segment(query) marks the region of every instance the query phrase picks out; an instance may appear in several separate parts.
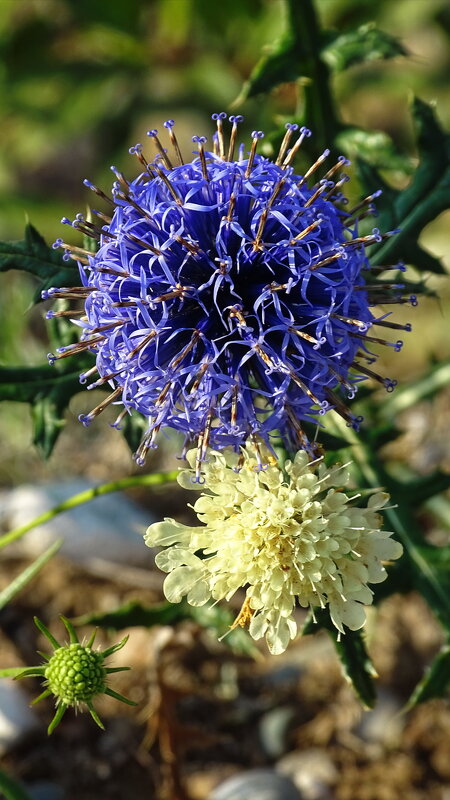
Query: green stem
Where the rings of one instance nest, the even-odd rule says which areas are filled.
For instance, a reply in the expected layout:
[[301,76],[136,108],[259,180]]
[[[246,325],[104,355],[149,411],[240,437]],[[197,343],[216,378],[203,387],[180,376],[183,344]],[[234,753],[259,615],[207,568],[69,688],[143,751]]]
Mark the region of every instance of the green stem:
[[59,514],[83,504],[103,495],[110,493],[140,486],[158,486],[170,482],[174,482],[179,474],[176,470],[168,473],[158,473],[150,475],[136,476],[121,479],[101,485],[77,494],[71,497],[22,526],[15,529],[0,537],[0,549],[14,541],[18,540],[27,532],[36,527],[49,521]]
[[330,84],[330,72],[328,66],[320,57],[322,45],[320,33],[320,28],[313,0],[287,0],[289,21],[291,29],[295,34],[298,49],[307,65],[306,76],[309,79],[307,83],[300,81],[305,97],[305,121],[312,129],[314,136],[314,145],[320,153],[328,146],[332,145],[340,126],[336,112]]

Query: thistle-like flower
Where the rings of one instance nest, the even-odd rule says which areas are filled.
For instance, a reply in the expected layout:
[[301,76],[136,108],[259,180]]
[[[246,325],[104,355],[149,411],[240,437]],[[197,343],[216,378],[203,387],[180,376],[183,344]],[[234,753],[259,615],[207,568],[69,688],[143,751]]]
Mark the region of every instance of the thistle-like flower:
[[270,434],[277,429],[290,449],[308,446],[301,420],[314,420],[332,407],[353,427],[359,424],[344,401],[355,394],[357,383],[369,375],[391,390],[396,382],[382,377],[367,366],[377,359],[370,350],[373,344],[391,345],[398,351],[402,344],[367,334],[370,328],[410,329],[371,312],[374,305],[409,301],[399,297],[403,285],[377,280],[377,274],[389,269],[405,269],[401,263],[371,270],[364,249],[393,233],[358,234],[359,219],[373,213],[376,192],[348,211],[341,190],[348,177],[341,172],[348,162],[343,157],[326,169],[327,150],[300,176],[291,165],[309,130],[290,123],[274,161],[256,153],[263,132],[254,130],[249,153],[242,144],[235,156],[239,116],[232,116],[229,143],[225,142],[223,113],[212,115],[217,124],[211,151],[205,149],[206,137],[195,136],[195,159],[185,164],[170,119],[165,124],[174,155],[163,146],[155,129],[148,132],[157,149],[156,159],[149,164],[140,144],[130,148],[144,169],[131,183],[113,167],[116,176],[111,199],[89,181],[84,183],[109,204],[110,214],[94,211],[99,221],[95,224],[80,215],[64,222],[99,242],[96,254],[57,240],[53,246],[65,248],[65,259],[79,262],[82,286],[49,289],[43,297],[83,301],[78,311],[49,311],[48,316],[69,315],[81,329],[81,341],[49,355],[50,362],[87,350],[96,354],[96,367],[81,375],[82,382],[99,373],[88,389],[110,384],[111,392],[102,403],[79,419],[87,426],[109,403],[124,405],[115,425],[134,410],[148,417],[148,427],[135,458],[142,464],[161,427],[169,426],[185,434],[186,444],[197,443],[199,464],[204,460],[207,448],[241,447],[249,440],[269,442]]
[[53,694],[56,701],[56,713],[48,728],[49,735],[54,731],[69,707],[79,710],[86,706],[97,725],[104,730],[104,726],[93,706],[93,699],[102,693],[132,706],[136,704],[110,688],[107,683],[109,674],[130,669],[126,667],[105,667],[104,660],[127,644],[128,636],[104,651],[92,650],[96,632],[94,631],[87,643],[80,643],[76,632],[69,620],[62,616],[61,619],[69,635],[69,643],[65,645],[60,644],[41,621],[35,617],[35,624],[54,648],[53,654],[40,653],[46,661],[45,665],[24,669],[17,677],[17,679],[35,676],[44,678],[45,690],[33,701],[33,705]]
[[[305,450],[298,452],[293,460],[285,463],[284,472],[275,463],[260,471],[255,451],[247,446],[238,464],[235,454],[212,452],[203,469],[208,494],[202,493],[193,506],[203,527],[189,527],[168,519],[150,526],[145,537],[147,545],[165,547],[156,557],[156,564],[168,574],[164,583],[164,592],[170,602],[179,602],[184,595],[192,606],[201,606],[209,600],[230,599],[238,589],[246,588],[246,598],[234,625],[249,625],[249,631],[254,640],[265,636],[271,654],[281,654],[298,631],[293,615],[296,599],[302,607],[328,606],[332,621],[340,633],[345,633],[344,625],[354,631],[365,625],[365,606],[372,604],[373,593],[367,584],[382,582],[388,574],[381,562],[401,557],[402,545],[390,538],[391,533],[381,529],[382,517],[379,512],[390,496],[382,492],[373,493],[365,508],[355,504],[360,496],[354,492],[343,492],[350,476],[344,466],[334,466],[328,470],[320,460],[311,463]],[[186,470],[179,474],[179,483],[186,489],[199,488],[192,480],[192,471]],[[195,450],[187,454],[191,465],[195,464]]]

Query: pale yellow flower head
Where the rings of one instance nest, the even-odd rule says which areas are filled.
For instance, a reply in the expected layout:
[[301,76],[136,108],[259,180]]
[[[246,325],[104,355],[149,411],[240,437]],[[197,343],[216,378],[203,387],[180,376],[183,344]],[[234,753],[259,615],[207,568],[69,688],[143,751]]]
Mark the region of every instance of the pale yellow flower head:
[[[156,564],[168,574],[164,583],[164,593],[170,602],[180,602],[184,595],[190,605],[199,606],[211,600],[230,599],[239,588],[246,588],[246,600],[236,622],[241,625],[249,622],[249,631],[254,640],[265,636],[270,651],[274,654],[282,653],[298,631],[293,614],[296,599],[302,607],[328,606],[334,624],[340,632],[345,633],[344,625],[353,630],[361,628],[365,621],[365,606],[372,604],[373,594],[367,584],[381,582],[388,576],[381,562],[400,558],[402,546],[390,538],[391,533],[381,530],[382,520],[380,513],[389,496],[381,491],[371,495],[365,508],[358,507],[343,489],[350,479],[347,470],[338,465],[328,469],[322,462],[311,463],[306,451],[299,451],[293,461],[286,461],[284,471],[276,463],[260,471],[254,449],[246,447],[241,469],[237,471],[237,455],[212,451],[203,467],[204,485],[193,482],[194,470],[182,470],[178,479],[183,488],[203,491],[193,506],[202,526],[188,527],[169,518],[150,526],[145,537],[146,544],[166,548],[156,555]],[[195,450],[187,455],[191,466],[195,466]]]

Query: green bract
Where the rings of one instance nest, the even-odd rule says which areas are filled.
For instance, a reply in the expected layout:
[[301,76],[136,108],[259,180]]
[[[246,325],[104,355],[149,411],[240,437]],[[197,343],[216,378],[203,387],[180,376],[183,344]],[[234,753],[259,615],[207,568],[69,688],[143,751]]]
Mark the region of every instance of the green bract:
[[69,635],[70,642],[66,645],[61,645],[39,619],[35,617],[35,624],[55,649],[52,655],[41,653],[47,663],[41,666],[26,668],[17,678],[35,676],[44,677],[45,690],[32,702],[35,704],[50,695],[54,695],[57,707],[55,715],[48,728],[48,734],[52,733],[69,707],[74,707],[78,710],[82,705],[86,705],[95,722],[103,729],[104,726],[92,704],[93,699],[102,693],[130,705],[135,705],[135,703],[109,688],[107,682],[108,674],[128,670],[128,666],[112,668],[104,666],[104,660],[126,644],[128,637],[104,651],[94,651],[92,647],[96,634],[95,630],[86,644],[80,643],[76,632],[69,620],[62,616],[62,621]]

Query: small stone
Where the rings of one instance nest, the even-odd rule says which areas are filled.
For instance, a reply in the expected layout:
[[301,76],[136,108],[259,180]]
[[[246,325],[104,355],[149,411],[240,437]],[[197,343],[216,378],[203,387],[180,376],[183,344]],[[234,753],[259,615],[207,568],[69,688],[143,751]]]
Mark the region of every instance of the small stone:
[[300,790],[303,800],[332,800],[332,795],[329,788],[338,781],[338,773],[334,764],[325,751],[318,748],[311,748],[303,751],[294,751],[288,754],[278,761],[276,768],[283,774],[291,778],[296,787]]
[[270,670],[263,678],[265,684],[269,687],[276,690],[286,690],[297,684],[302,672],[300,666],[293,664],[286,664]]
[[64,800],[65,793],[63,788],[55,784],[48,781],[38,781],[24,785],[28,796],[32,800]]
[[41,726],[38,719],[29,708],[29,704],[28,697],[18,684],[8,679],[3,679],[0,683],[0,754],[4,754],[8,752],[22,739],[28,734]]
[[402,708],[402,704],[398,697],[391,692],[385,689],[380,689],[378,693],[377,704],[373,710],[363,712],[360,720],[354,731],[355,734],[365,741],[372,744],[380,744],[386,747],[396,747],[399,743],[405,722],[405,716],[400,714]]
[[244,772],[230,778],[215,788],[207,800],[304,800],[291,780],[269,769],[257,769]]
[[260,719],[258,728],[260,740],[265,753],[272,758],[278,758],[288,749],[287,744],[290,725],[295,715],[293,707],[281,706],[264,713]]

